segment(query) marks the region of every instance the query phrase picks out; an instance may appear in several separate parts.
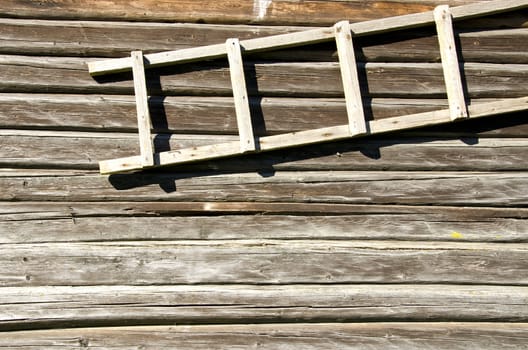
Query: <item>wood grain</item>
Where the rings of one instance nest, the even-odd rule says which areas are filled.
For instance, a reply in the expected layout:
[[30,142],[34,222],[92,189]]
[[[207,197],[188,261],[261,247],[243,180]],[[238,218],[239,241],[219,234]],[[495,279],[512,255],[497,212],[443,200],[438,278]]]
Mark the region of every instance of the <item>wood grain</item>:
[[0,172],[0,200],[23,201],[48,201],[52,200],[89,201],[211,201],[287,202],[304,203],[380,204],[482,206],[499,206],[503,207],[522,206],[528,204],[528,198],[525,189],[528,184],[526,172],[487,173],[483,172],[392,172],[327,171],[283,172],[270,170],[253,173],[216,174],[212,173],[157,173],[153,172],[107,176],[72,171],[34,170],[17,170]]
[[[34,1],[6,0],[0,3],[0,16],[70,20],[4,19],[0,20],[0,328],[0,348],[39,349],[89,348],[114,349],[176,347],[194,349],[258,347],[265,349],[325,348],[482,349],[526,347],[527,321],[528,164],[526,112],[355,141],[340,142],[138,174],[105,177],[95,174],[97,160],[139,153],[131,74],[93,80],[88,74],[86,61],[126,56],[134,49],[147,53],[221,43],[228,37],[247,39],[303,30],[292,25],[330,25],[342,19],[357,21],[430,10],[437,4],[461,5],[478,1],[289,1],[256,2],[143,0],[132,2],[82,0]],[[281,50],[245,58],[256,135],[271,135],[346,123],[346,111],[334,44],[318,44],[295,50]],[[447,105],[436,39],[429,29],[401,31],[397,35],[354,38],[355,54],[360,64],[360,80],[368,120],[441,109]],[[148,77],[157,151],[234,141],[237,128],[226,61],[155,70]],[[471,102],[527,95],[528,55],[527,10],[456,23],[456,38]],[[201,24],[160,23],[155,21],[189,21]],[[259,24],[249,26],[224,23]]]
[[151,132],[151,121],[148,101],[144,63],[143,53],[140,51],[132,51],[131,55],[133,76],[134,90],[136,102],[138,130],[141,158],[141,164],[144,166],[150,166],[154,164],[154,159],[153,155],[154,151],[154,147]]
[[436,5],[443,3],[458,5],[477,3],[479,1],[463,0],[437,1],[431,0],[418,2],[406,0],[366,1],[323,1],[317,0],[308,2],[298,1],[276,0],[269,3],[261,2],[241,2],[230,0],[217,1],[213,4],[204,0],[197,1],[143,0],[132,3],[125,3],[118,1],[100,2],[95,0],[57,1],[45,1],[37,3],[31,1],[5,0],[0,8],[0,14],[5,16],[39,18],[79,18],[94,19],[164,21],[177,22],[236,23],[293,24],[329,25],[345,18],[354,22],[431,10]]
[[354,50],[350,25],[349,21],[342,21],[334,25],[335,38],[339,60],[340,69],[345,99],[350,135],[362,134],[366,134],[367,130],[362,98],[357,69],[357,63]]
[[[307,145],[350,138],[348,125],[344,125],[327,127],[321,129],[307,130],[295,133],[277,135],[259,138],[260,150],[265,151],[273,151],[292,146]],[[239,155],[239,142],[229,142],[221,144],[209,145],[178,150],[158,153],[159,159],[157,165],[164,166],[180,164],[201,160],[207,160],[231,156]],[[449,122],[449,109],[396,117],[383,120],[369,122],[369,128],[373,135],[393,132],[405,129],[410,129],[437,125]],[[471,119],[492,115],[524,111],[528,102],[528,96],[523,98],[502,100],[470,106]],[[101,175],[141,169],[138,156],[127,157],[99,162]]]
[[474,207],[434,206],[367,205],[311,203],[233,202],[150,202],[79,202],[75,201],[59,202],[48,201],[44,202],[33,201],[15,202],[0,202],[2,221],[12,221],[62,219],[71,219],[86,217],[138,217],[197,216],[201,213],[206,216],[235,215],[256,215],[260,216],[275,215],[313,216],[374,215],[390,214],[402,218],[416,214],[427,220],[442,222],[476,222],[509,219],[523,220],[528,218],[528,208]]
[[285,322],[370,322],[382,319],[393,322],[398,321],[428,322],[448,319],[452,321],[478,321],[525,322],[528,317],[528,308],[524,302],[528,296],[528,287],[496,286],[471,286],[453,285],[446,289],[444,285],[295,285],[273,286],[228,285],[180,286],[98,286],[76,287],[0,287],[0,311],[3,316],[0,320],[0,327],[3,331],[27,329],[93,326],[119,326],[133,323],[137,325],[240,323]]
[[[391,137],[359,139],[311,146],[295,147],[287,150],[256,155],[239,157],[179,166],[180,171],[214,170],[219,171],[264,171],[272,169],[279,171],[342,170],[388,170],[397,171],[420,170],[437,171],[441,170],[454,171],[507,171],[528,169],[528,141],[522,138],[465,138],[457,139],[415,138],[399,138],[395,135]],[[0,130],[0,164],[5,167],[42,168],[98,169],[98,160],[123,157],[139,154],[137,134],[70,132]],[[236,136],[220,135],[159,134],[154,136],[156,151],[176,150],[237,140]]]
[[462,82],[462,78],[459,66],[458,52],[452,19],[452,13],[448,5],[440,5],[434,9],[434,14],[438,36],[441,58],[449,104],[449,108],[451,113],[451,119],[454,120],[468,117],[468,113],[464,93],[464,87]]
[[240,152],[244,153],[245,152],[255,151],[257,147],[254,134],[252,122],[252,118],[246,84],[245,77],[244,65],[242,57],[242,50],[238,39],[228,39],[226,42],[226,47],[233,95],[235,108],[235,112],[240,145]]
[[442,350],[475,349],[493,349],[505,347],[512,349],[523,349],[526,342],[525,332],[528,327],[525,323],[503,324],[481,323],[362,323],[300,324],[229,325],[197,326],[165,326],[71,329],[13,332],[1,334],[0,347],[10,348],[14,345],[23,349],[63,349],[96,347],[100,349],[115,349],[128,348],[157,349],[161,347],[182,346],[189,349],[225,349],[259,347],[263,349],[358,349],[373,348],[423,349],[428,347]]
[[[40,58],[21,56],[0,56],[0,74],[3,78],[0,84],[0,92],[64,93],[133,94],[133,86],[131,76],[116,76],[99,78],[99,82],[89,76],[85,64],[86,60],[81,58],[62,58],[56,57]],[[248,62],[246,67],[248,90],[251,95],[270,96],[340,97],[343,93],[338,64],[334,62],[290,63],[254,63]],[[431,63],[409,63],[403,66],[398,63],[368,63],[364,68],[360,66],[360,80],[363,96],[378,97],[403,97],[430,98],[445,97],[445,89],[441,64]],[[227,65],[223,63],[214,64],[203,63],[149,70],[146,78],[150,94],[185,95],[231,95],[231,86]],[[472,98],[496,98],[519,97],[527,95],[527,87],[524,83],[528,74],[528,65],[468,63],[463,66],[468,89],[468,96]]]
[[[334,39],[333,30],[327,27],[305,31],[243,41],[241,45],[245,48],[246,52],[257,52],[274,50],[280,48],[286,48],[326,42]],[[400,16],[396,16],[352,24],[351,28],[356,35],[365,35],[386,33],[403,29],[427,26],[434,22],[431,18],[433,11],[424,12]],[[147,59],[150,63],[150,67],[157,67],[180,63],[185,63],[225,57],[226,51],[224,46],[216,44],[183,50],[171,51],[147,55]],[[522,9],[526,7],[524,0],[507,0],[499,1],[495,0],[480,4],[472,4],[453,8],[452,17],[459,20],[513,11],[517,9]],[[130,61],[126,58],[88,63],[90,74],[95,75],[123,72],[131,69]]]
[[418,242],[294,240],[282,241],[255,239],[234,241],[217,240],[199,241],[148,241],[71,243],[5,244],[0,245],[0,280],[3,287],[119,285],[220,284],[321,284],[415,283],[515,285],[524,286],[528,284],[526,255],[528,251],[526,244],[500,243]]
[[[32,129],[90,131],[123,131],[137,133],[137,125],[134,118],[135,105],[133,96],[121,95],[81,95],[0,93],[0,126],[4,129]],[[149,102],[153,123],[153,131],[161,133],[194,133],[229,134],[236,135],[237,129],[232,98],[224,97],[167,96],[151,96]],[[254,119],[255,134],[260,136],[319,128],[347,123],[344,99],[321,98],[270,98],[250,98],[250,105]],[[523,113],[518,113],[407,132],[416,135],[434,135],[442,137],[482,136],[517,137],[528,137],[528,125]],[[380,119],[398,115],[406,115],[446,108],[447,101],[440,99],[396,99],[377,98],[363,101],[369,119]],[[488,99],[474,99],[472,103],[488,102]]]
[[[182,49],[204,45],[218,44],[231,37],[236,37],[242,40],[258,37],[288,33],[307,29],[298,27],[213,25],[168,23],[129,23],[82,21],[25,20],[3,18],[0,24],[0,53],[7,54],[57,56],[78,56],[121,57],[128,56],[132,50],[141,50],[147,53]],[[490,30],[477,30],[473,27],[469,29],[462,29],[457,35],[463,60],[467,62],[514,63],[528,63],[528,32],[526,28],[507,29],[503,27]],[[379,61],[439,61],[438,43],[432,30],[413,30],[393,32],[390,37],[383,35],[355,38],[356,55],[358,60]],[[264,53],[259,53],[256,57],[265,59],[311,61],[336,61],[335,45],[315,45]]]
[[494,349],[506,347],[512,349],[524,349],[526,342],[526,331],[528,327],[526,323],[501,324],[485,323],[358,323],[304,324],[231,325],[134,327],[71,329],[13,332],[0,335],[0,347],[10,348],[14,345],[23,349],[63,349],[96,347],[100,349],[128,349],[132,348],[155,349],[166,347],[182,346],[188,349],[225,349],[258,347],[262,349],[340,349],[393,348],[415,350],[429,348],[444,350],[473,349]]
[[68,202],[0,202],[0,243],[88,242],[107,241],[154,240],[210,240],[268,239],[287,240],[294,239],[424,241],[489,242],[506,242],[519,243],[528,241],[528,209],[518,208],[505,209],[491,208],[425,207],[416,206],[372,205],[368,206],[324,204],[236,203],[218,203],[102,202],[90,203]]

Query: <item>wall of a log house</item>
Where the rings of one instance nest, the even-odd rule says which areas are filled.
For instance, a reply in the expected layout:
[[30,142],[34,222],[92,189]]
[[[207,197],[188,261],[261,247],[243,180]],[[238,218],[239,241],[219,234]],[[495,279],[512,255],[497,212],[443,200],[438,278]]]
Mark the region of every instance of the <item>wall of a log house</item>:
[[[3,0],[0,9],[0,348],[35,349],[95,348],[100,349],[218,348],[305,349],[427,349],[525,349],[528,331],[528,111],[452,124],[128,174],[103,176],[98,173],[98,161],[139,154],[132,74],[90,77],[86,62],[129,55],[132,50],[154,52],[221,43],[231,37],[247,39],[329,25],[344,19],[355,22],[431,10],[438,4],[461,5],[479,2],[470,0],[302,1],[61,1]],[[256,136],[271,135],[347,123],[346,113],[335,45],[328,43],[247,56],[245,69]],[[147,77],[156,151],[164,151],[237,140],[237,131],[227,61],[217,60],[149,70]],[[375,119],[447,108],[439,51],[432,26],[354,40],[366,118]],[[455,23],[466,96],[470,104],[528,95],[528,11],[524,9]]]

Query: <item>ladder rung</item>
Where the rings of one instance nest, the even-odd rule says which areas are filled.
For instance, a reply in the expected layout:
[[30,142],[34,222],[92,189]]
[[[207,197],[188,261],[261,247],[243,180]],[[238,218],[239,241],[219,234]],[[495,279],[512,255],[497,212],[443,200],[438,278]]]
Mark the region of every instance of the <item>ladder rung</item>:
[[240,44],[238,39],[235,38],[226,40],[226,47],[230,71],[233,95],[234,99],[236,116],[240,139],[240,150],[242,153],[256,150],[255,140],[253,130],[249,102],[246,85]]
[[449,6],[445,5],[435,7],[434,15],[438,36],[443,71],[447,94],[451,117],[452,120],[468,117],[467,109],[462,82],[453,27],[451,12]]
[[151,122],[149,109],[145,73],[142,51],[132,51],[131,54],[132,66],[136,104],[140,147],[141,163],[144,166],[154,166],[154,155],[153,144],[151,136]]
[[355,56],[352,39],[350,24],[348,21],[342,21],[335,24],[334,29],[342,81],[343,85],[350,131],[351,135],[357,135],[366,134],[367,130],[359,81]]

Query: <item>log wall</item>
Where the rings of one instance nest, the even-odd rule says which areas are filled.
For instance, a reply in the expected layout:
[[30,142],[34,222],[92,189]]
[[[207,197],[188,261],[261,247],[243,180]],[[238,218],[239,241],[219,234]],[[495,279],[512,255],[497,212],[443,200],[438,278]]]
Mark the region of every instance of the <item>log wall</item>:
[[[133,86],[130,73],[91,78],[85,63],[103,58],[126,57],[133,50],[157,52],[224,42],[229,36],[245,39],[302,30],[343,20],[359,21],[428,10],[439,4],[464,5],[478,0],[420,1],[230,1],[1,1],[0,9],[0,348],[35,349],[154,349],[165,348],[358,349],[383,348],[406,349],[525,349],[528,331],[528,131],[527,111],[433,127],[129,174],[100,176],[97,161],[139,154]],[[247,56],[245,68],[255,133],[260,136],[345,124],[347,120],[335,46],[330,43]],[[447,103],[437,43],[432,27],[356,39],[355,43],[364,108],[369,120],[446,108]],[[226,60],[150,70],[147,76],[155,149],[163,151],[237,140],[237,130]],[[466,93],[471,103],[528,95],[528,15],[525,10],[456,23]]]

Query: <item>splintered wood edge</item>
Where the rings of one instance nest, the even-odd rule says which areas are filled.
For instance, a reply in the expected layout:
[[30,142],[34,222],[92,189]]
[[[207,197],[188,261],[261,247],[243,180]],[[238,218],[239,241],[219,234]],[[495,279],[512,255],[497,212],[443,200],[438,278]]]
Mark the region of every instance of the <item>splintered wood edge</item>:
[[[314,29],[298,32],[245,40],[240,42],[246,53],[273,50],[334,40],[334,31],[332,27]],[[392,17],[356,23],[350,24],[351,30],[355,36],[369,35],[434,24],[434,15],[433,11]],[[227,50],[225,44],[215,44],[206,46],[156,53],[145,55],[147,64],[145,68],[218,58],[227,56]],[[495,0],[490,2],[472,4],[453,7],[451,11],[453,20],[459,20],[505,12],[528,7],[528,0]],[[130,57],[97,61],[88,63],[89,73],[93,76],[132,70],[132,62]]]
[[[359,137],[360,135],[351,136],[348,124],[310,130],[263,137],[259,138],[258,142],[260,147],[259,152],[269,151],[292,147]],[[192,162],[228,157],[242,154],[239,141],[231,142],[157,153],[154,156],[154,167],[174,165]],[[402,130],[448,123],[452,121],[450,109],[443,109],[434,111],[395,117],[368,122],[369,135],[378,134]],[[520,111],[528,109],[528,96],[524,97],[470,105],[468,118],[473,119],[494,115]],[[141,156],[127,157],[103,161],[99,163],[101,174],[110,174],[144,169],[141,163]]]

